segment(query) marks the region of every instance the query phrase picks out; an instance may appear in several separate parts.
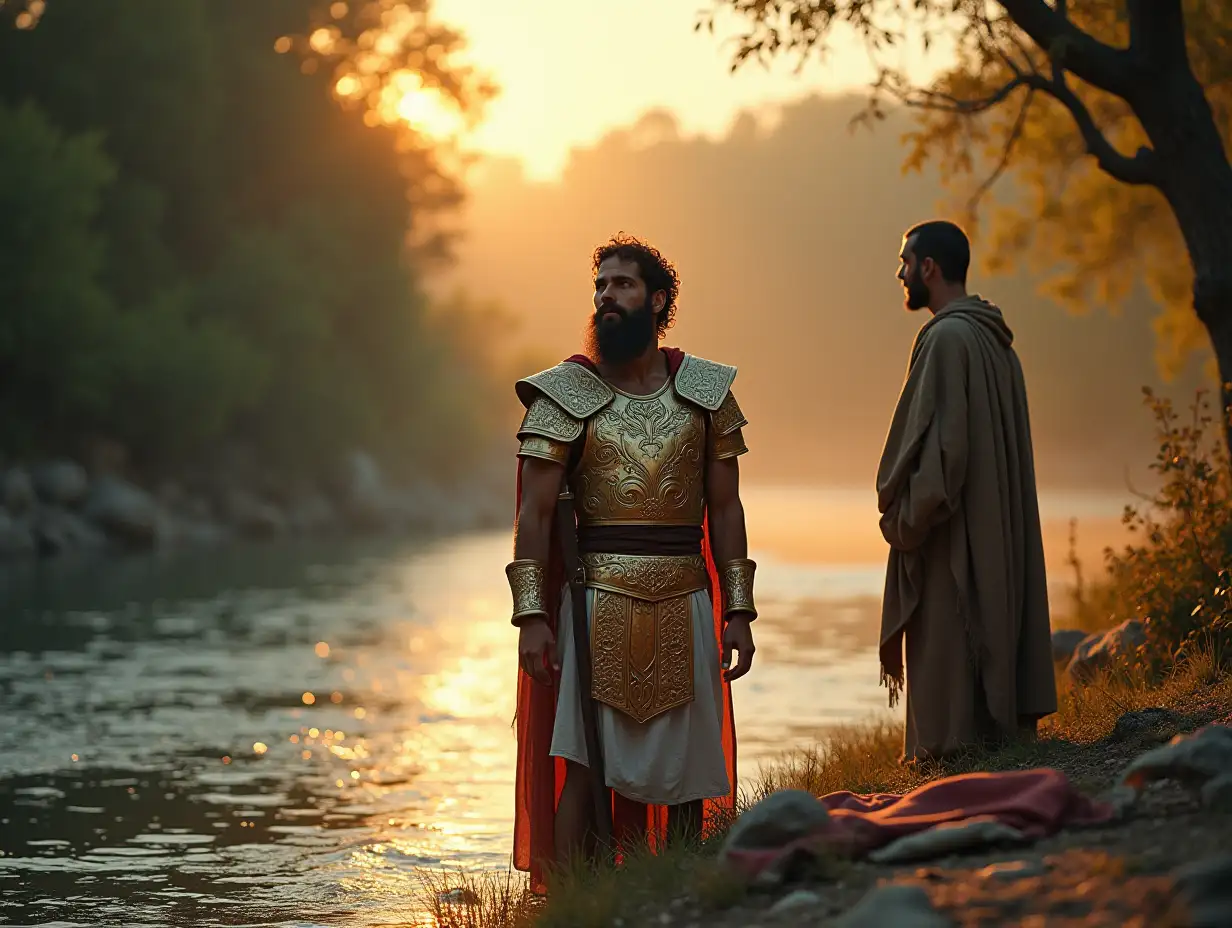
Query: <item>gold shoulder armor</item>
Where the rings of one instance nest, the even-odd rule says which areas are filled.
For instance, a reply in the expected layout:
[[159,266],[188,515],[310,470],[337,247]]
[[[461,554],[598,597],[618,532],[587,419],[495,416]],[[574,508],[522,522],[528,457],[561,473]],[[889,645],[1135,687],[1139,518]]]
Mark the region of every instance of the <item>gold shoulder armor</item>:
[[722,364],[686,354],[675,377],[675,391],[682,398],[698,405],[711,412],[716,412],[723,403],[729,392],[737,373],[737,367]]
[[545,395],[556,403],[566,413],[578,420],[585,420],[611,402],[615,395],[611,388],[599,377],[583,366],[574,362],[566,361],[553,367],[517,381],[515,387],[519,400],[529,409],[539,394]]
[[584,427],[584,421],[572,416],[546,395],[540,394],[532,400],[517,433],[519,440],[532,436],[538,436],[569,444],[580,436]]
[[715,438],[726,437],[749,423],[747,419],[740,408],[733,393],[729,390],[718,409],[711,414],[711,425]]

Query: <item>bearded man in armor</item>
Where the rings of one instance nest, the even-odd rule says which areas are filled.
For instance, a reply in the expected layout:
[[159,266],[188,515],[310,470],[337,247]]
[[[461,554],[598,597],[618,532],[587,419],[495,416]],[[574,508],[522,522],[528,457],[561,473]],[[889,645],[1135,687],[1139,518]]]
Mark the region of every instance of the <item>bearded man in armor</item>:
[[[749,671],[753,657],[753,561],[747,557],[745,518],[739,494],[738,457],[747,450],[742,433],[746,420],[731,390],[737,369],[658,344],[675,317],[679,283],[675,268],[648,244],[623,234],[598,247],[593,254],[594,290],[586,352],[517,382],[516,392],[527,411],[518,432],[518,497],[513,561],[506,568],[514,600],[512,623],[519,628],[515,865],[543,892],[545,867],[594,854],[603,819],[615,844],[695,837],[734,808],[735,742],[730,683]],[[582,655],[577,654],[575,624],[589,631]],[[588,623],[575,623],[573,603],[584,601]],[[588,741],[598,747],[599,764],[591,765]],[[567,544],[576,532],[576,555]]]

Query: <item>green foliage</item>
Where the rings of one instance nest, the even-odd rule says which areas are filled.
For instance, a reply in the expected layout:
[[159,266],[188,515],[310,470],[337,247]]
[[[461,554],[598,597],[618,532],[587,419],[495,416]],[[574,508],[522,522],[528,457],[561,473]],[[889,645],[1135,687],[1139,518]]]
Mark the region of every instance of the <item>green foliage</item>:
[[103,153],[97,136],[71,137],[56,129],[36,106],[26,104],[16,108],[0,105],[0,276],[0,368],[5,386],[5,401],[0,407],[0,432],[10,442],[29,444],[38,432],[62,436],[78,422],[97,421],[105,411],[110,363],[103,347],[112,339],[113,306],[99,279],[105,253],[104,240],[90,227],[116,169]]
[[1199,392],[1185,417],[1176,411],[1170,401],[1145,390],[1145,401],[1154,416],[1159,447],[1151,469],[1160,476],[1161,487],[1141,505],[1126,507],[1124,522],[1134,539],[1120,551],[1106,551],[1106,577],[1091,591],[1084,590],[1080,580],[1078,595],[1080,610],[1096,623],[1100,616],[1106,617],[1105,626],[1133,618],[1143,621],[1147,632],[1146,649],[1155,666],[1169,666],[1175,658],[1203,649],[1224,656],[1232,637],[1232,474],[1223,430],[1224,418],[1214,413],[1204,390]]
[[[320,476],[351,447],[368,447],[406,476],[441,466],[442,450],[452,471],[484,448],[486,419],[468,413],[485,407],[495,384],[482,361],[462,363],[464,343],[432,319],[421,281],[428,261],[447,257],[434,218],[460,201],[460,187],[434,156],[432,140],[341,97],[336,82],[375,41],[382,22],[396,24],[398,49],[380,68],[381,86],[402,87],[420,45],[421,86],[437,88],[473,117],[489,89],[471,70],[454,63],[461,37],[435,24],[426,1],[351,3],[345,17],[323,0],[185,0],[173,4],[152,0],[52,0],[44,4],[0,5],[0,331],[0,359],[7,383],[2,452],[30,455],[75,451],[97,439],[119,441],[141,468],[157,469],[189,461],[205,466],[224,445],[240,445],[264,461],[309,477]],[[330,43],[308,40],[324,28]]]

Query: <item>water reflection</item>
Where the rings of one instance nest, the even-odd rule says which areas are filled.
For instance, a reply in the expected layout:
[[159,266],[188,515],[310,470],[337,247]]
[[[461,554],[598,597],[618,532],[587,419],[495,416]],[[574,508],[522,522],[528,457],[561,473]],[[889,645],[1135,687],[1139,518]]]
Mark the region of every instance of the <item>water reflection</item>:
[[[503,568],[510,549],[507,531],[423,544],[280,545],[94,565],[57,562],[0,576],[0,712],[0,908],[22,907],[23,923],[45,925],[406,925],[414,923],[422,867],[507,868],[514,778],[514,645]],[[887,713],[875,658],[882,567],[781,557],[773,549],[759,551],[758,663],[735,693],[742,776],[784,748],[816,739],[828,726]]]

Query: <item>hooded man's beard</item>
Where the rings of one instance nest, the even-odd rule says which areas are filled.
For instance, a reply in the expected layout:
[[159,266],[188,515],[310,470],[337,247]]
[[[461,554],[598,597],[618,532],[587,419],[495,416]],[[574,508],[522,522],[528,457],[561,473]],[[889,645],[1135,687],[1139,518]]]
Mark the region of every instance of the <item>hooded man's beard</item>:
[[906,296],[905,305],[908,310],[914,311],[926,308],[929,304],[931,297],[929,289],[922,279],[918,266],[915,272],[906,280]]
[[[586,339],[587,354],[597,361],[616,364],[625,363],[639,357],[657,340],[656,319],[648,298],[641,308],[629,311],[614,306],[602,308],[593,315]],[[604,320],[604,314],[615,311],[621,317],[617,320]]]

